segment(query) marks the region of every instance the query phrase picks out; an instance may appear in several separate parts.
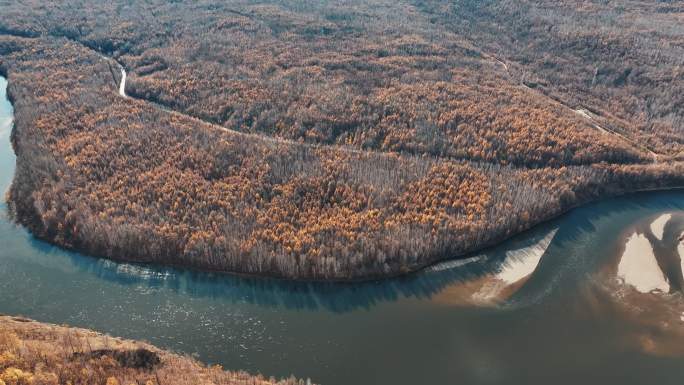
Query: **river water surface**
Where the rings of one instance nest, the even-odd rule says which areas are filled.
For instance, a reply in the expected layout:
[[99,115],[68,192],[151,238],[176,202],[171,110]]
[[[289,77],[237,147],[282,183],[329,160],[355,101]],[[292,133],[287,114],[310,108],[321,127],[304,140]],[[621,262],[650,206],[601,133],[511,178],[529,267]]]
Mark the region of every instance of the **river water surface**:
[[[681,260],[684,250],[679,238],[684,230],[684,191],[633,195],[588,205],[467,260],[446,263],[404,278],[358,284],[293,283],[116,263],[71,253],[37,240],[8,219],[4,199],[0,208],[0,313],[22,315],[42,321],[89,328],[123,337],[148,340],[156,345],[195,356],[205,362],[281,377],[292,374],[328,385],[393,384],[680,384],[684,382],[684,302],[681,295]],[[15,160],[9,141],[13,111],[5,96],[6,80],[0,77],[0,189],[6,192],[14,171]]]

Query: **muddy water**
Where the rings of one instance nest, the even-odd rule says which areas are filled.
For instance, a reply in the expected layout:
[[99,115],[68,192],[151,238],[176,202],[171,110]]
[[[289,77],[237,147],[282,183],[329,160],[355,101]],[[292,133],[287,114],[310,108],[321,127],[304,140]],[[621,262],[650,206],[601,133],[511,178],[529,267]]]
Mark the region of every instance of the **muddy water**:
[[[145,339],[160,346],[195,355],[203,361],[275,376],[297,375],[324,384],[635,384],[681,384],[684,377],[684,317],[681,294],[681,219],[684,214],[684,192],[637,194],[586,206],[486,252],[461,261],[449,262],[405,278],[359,284],[309,284],[245,278],[115,263],[68,252],[36,240],[7,219],[5,203],[0,207],[0,313],[20,314],[41,320],[91,328],[124,337]],[[5,81],[0,78],[0,188],[6,191],[14,171],[14,157],[9,143],[12,109],[4,97]]]

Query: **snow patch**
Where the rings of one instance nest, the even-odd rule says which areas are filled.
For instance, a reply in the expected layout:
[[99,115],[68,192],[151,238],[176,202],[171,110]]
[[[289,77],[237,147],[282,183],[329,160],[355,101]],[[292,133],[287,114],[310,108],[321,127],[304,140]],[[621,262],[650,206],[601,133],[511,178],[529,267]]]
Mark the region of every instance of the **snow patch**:
[[658,240],[662,240],[664,235],[664,228],[666,223],[672,218],[672,214],[663,214],[654,221],[650,225],[651,230]]
[[12,117],[0,117],[0,130],[4,130],[10,128],[13,120]]
[[119,89],[119,93],[122,97],[126,97],[125,89],[126,79],[126,72],[124,68],[121,68],[121,79]]
[[624,283],[632,286],[641,293],[647,293],[655,291],[669,292],[670,287],[665,276],[658,265],[650,243],[646,237],[635,233],[628,240],[625,246],[625,251],[619,263],[617,277]]
[[683,273],[684,271],[684,239],[682,239],[679,244],[677,248],[677,251],[679,256],[681,260],[681,265]]
[[502,271],[497,274],[497,278],[508,284],[512,284],[532,274],[537,267],[543,255],[546,251],[558,229],[554,229],[536,243],[527,247],[515,250],[506,251],[506,260],[504,263]]
[[459,267],[475,262],[481,261],[485,257],[481,255],[476,256],[464,259],[458,259],[444,262],[431,266],[425,270],[431,272],[436,272],[453,269]]

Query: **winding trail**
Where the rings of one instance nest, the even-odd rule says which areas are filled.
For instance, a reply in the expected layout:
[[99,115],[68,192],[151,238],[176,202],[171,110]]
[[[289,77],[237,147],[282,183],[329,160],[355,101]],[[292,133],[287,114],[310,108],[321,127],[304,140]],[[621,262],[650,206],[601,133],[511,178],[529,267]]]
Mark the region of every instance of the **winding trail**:
[[[637,148],[648,153],[653,157],[653,162],[656,163],[658,162],[658,154],[653,151],[647,147],[639,144],[633,140],[620,133],[615,130],[605,127],[603,127],[597,123],[595,115],[590,111],[583,108],[578,108],[573,111],[587,120],[596,128],[600,131],[605,134],[609,134],[617,137]],[[570,107],[562,103],[561,104],[568,108]]]
[[[544,93],[533,88],[521,81],[519,85],[534,93],[542,96],[550,101],[554,104],[559,105],[570,110],[579,115],[592,124],[592,126],[604,134],[611,135],[627,143],[636,148],[649,154],[653,159],[653,163],[659,163],[659,155],[649,148],[640,144],[615,130],[599,125],[594,114],[581,106],[575,109],[560,101],[549,96]],[[484,57],[495,62],[503,67],[507,75],[512,78],[508,65],[500,59],[492,55],[487,54],[483,54]]]
[[[218,124],[207,121],[173,109],[160,103],[126,94],[125,90],[126,88],[127,74],[123,65],[113,58],[96,51],[91,48],[84,46],[79,42],[75,40],[69,39],[71,41],[84,47],[89,50],[94,52],[103,59],[109,63],[113,62],[118,66],[121,72],[121,79],[118,85],[118,93],[122,98],[137,100],[151,105],[166,113],[204,125],[228,133],[253,138],[257,138],[266,142],[278,145],[283,144],[302,146],[319,149],[324,148],[333,148],[336,150],[351,154],[368,156],[373,155],[379,156],[388,155],[385,152],[355,149],[345,145],[328,145],[309,143],[301,143],[286,139],[259,134],[247,133],[227,128]],[[402,154],[405,156],[415,159],[425,159],[425,157],[414,154]],[[437,159],[437,157],[431,155],[427,158],[432,160]],[[459,161],[471,163],[466,158]]]
[[[105,55],[84,45],[78,41],[73,39],[67,39],[94,52],[99,56],[109,62],[114,62],[119,68],[121,72],[121,79],[119,83],[118,94],[124,98],[130,98],[144,102],[152,105],[167,113],[197,122],[225,132],[229,132],[233,134],[255,137],[268,142],[276,144],[303,144],[294,141],[265,135],[246,133],[227,128],[219,124],[213,123],[173,109],[172,108],[156,102],[127,95],[125,91],[127,76],[124,66],[114,58]],[[540,95],[554,103],[570,110],[586,119],[598,130],[603,134],[612,135],[636,148],[648,153],[653,159],[653,163],[658,163],[658,155],[650,149],[645,146],[639,144],[629,138],[610,128],[603,127],[596,122],[595,118],[591,112],[583,108],[574,109],[567,105],[541,92],[521,83],[520,85],[533,92]],[[330,147],[352,154],[361,155],[368,155],[372,154],[383,155],[388,153],[366,149],[361,150],[342,145],[320,145],[307,143],[305,145],[317,148]],[[484,57],[495,62],[503,67],[507,75],[511,76],[509,66],[503,61],[495,56],[483,53]],[[415,154],[403,154],[415,158],[424,158]],[[466,162],[472,162],[467,159],[454,159]],[[431,155],[427,157],[433,159],[437,159],[437,157]]]

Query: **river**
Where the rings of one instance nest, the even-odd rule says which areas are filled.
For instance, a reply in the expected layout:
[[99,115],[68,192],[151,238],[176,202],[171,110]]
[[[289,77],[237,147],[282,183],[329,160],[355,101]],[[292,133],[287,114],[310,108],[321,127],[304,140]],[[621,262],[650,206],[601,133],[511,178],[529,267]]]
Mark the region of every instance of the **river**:
[[[354,284],[296,283],[117,263],[68,252],[38,240],[8,219],[4,199],[0,211],[0,313],[22,315],[42,321],[89,328],[122,337],[148,340],[157,346],[193,355],[205,362],[280,377],[292,374],[327,385],[370,384],[566,384],[589,383],[614,384],[681,384],[684,374],[684,304],[681,294],[668,294],[681,275],[679,257],[684,251],[678,237],[684,229],[684,191],[632,195],[588,205],[469,259],[445,263],[403,278]],[[9,141],[13,111],[5,96],[6,80],[0,77],[0,189],[7,190],[14,171],[15,160]]]

